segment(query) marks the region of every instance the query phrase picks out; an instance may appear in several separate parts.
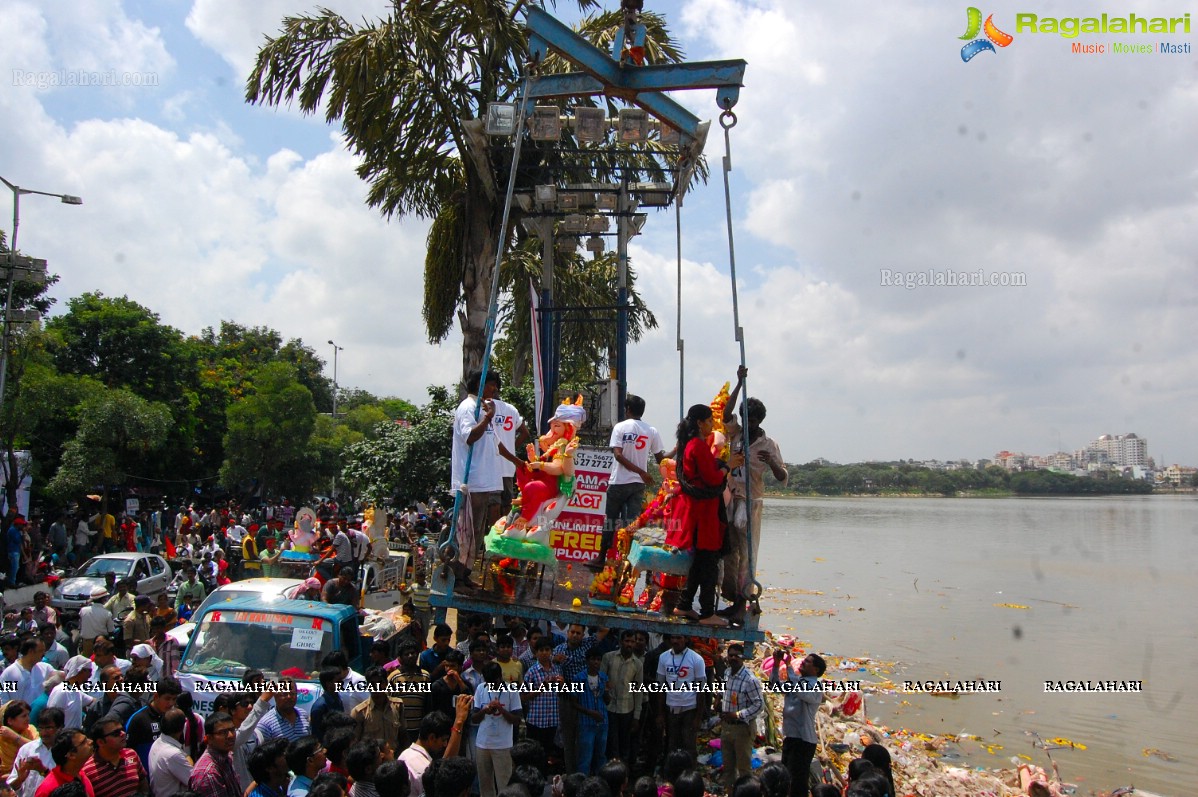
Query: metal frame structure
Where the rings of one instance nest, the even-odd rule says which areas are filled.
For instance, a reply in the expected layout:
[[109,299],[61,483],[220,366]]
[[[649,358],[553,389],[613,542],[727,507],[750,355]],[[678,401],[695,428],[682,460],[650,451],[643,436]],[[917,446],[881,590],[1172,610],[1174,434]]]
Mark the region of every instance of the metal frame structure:
[[[526,9],[530,55],[540,63],[551,51],[559,54],[582,71],[540,76],[530,87],[530,100],[603,95],[614,97],[643,109],[680,133],[679,161],[672,193],[673,200],[681,203],[704,147],[710,122],[702,121],[663,92],[674,90],[717,89],[717,105],[727,111],[737,103],[747,63],[742,59],[659,65],[637,65],[627,60],[625,52],[644,45],[646,34],[644,24],[632,21],[616,35],[610,55],[599,49],[543,9],[532,5]],[[622,409],[627,392],[628,280],[628,254],[630,202],[628,187],[622,183],[617,208],[617,329],[616,378],[618,386],[618,406]],[[548,324],[542,324],[542,374],[552,374],[550,359],[552,348]],[[541,313],[553,313],[551,263],[545,270],[549,278],[542,283]],[[547,381],[545,395],[552,396],[558,385]]]
[[[637,18],[641,2],[624,0],[625,24],[615,38],[611,54],[601,51],[537,5],[525,7],[531,60],[538,64],[554,51],[582,71],[526,78],[512,129],[515,138],[505,218],[512,202],[524,117],[532,117],[536,99],[606,95],[640,108],[677,132],[679,149],[678,164],[673,168],[674,182],[660,207],[667,207],[673,201],[680,204],[701,157],[710,124],[699,119],[663,92],[674,90],[716,89],[718,106],[728,115],[738,99],[746,64],[742,59],[662,65],[642,65],[646,30]],[[453,594],[453,575],[438,567],[431,603],[440,610],[452,606],[458,610],[593,624],[753,642],[764,639],[756,615],[750,615],[744,628],[708,626],[651,614],[620,612],[593,607],[544,606],[532,601],[496,600],[482,594]],[[625,178],[618,186],[614,215],[617,221],[616,375],[620,413],[627,393],[628,281],[628,240],[633,233],[632,218],[636,211],[633,189]],[[543,281],[540,299],[542,318],[554,320],[541,325],[541,355],[547,407],[552,405],[557,386],[556,330],[563,314],[589,308],[555,307],[553,299],[553,212],[528,219],[543,242]],[[442,556],[457,554],[450,540],[441,545]]]

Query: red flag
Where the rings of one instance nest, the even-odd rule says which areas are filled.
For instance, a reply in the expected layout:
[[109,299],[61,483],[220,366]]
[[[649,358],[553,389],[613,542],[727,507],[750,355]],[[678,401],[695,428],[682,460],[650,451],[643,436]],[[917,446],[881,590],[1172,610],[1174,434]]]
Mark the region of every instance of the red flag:
[[168,559],[172,559],[176,558],[177,554],[176,548],[169,536],[164,536],[165,549]]

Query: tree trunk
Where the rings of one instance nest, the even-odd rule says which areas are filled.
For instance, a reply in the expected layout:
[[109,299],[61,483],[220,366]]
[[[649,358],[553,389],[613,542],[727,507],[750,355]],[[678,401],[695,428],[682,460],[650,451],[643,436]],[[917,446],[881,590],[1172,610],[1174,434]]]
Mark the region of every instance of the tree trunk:
[[486,323],[490,306],[492,281],[501,220],[495,207],[480,193],[470,198],[466,223],[466,261],[463,275],[464,307],[459,313],[459,320],[463,334],[463,378],[481,366],[486,345]]

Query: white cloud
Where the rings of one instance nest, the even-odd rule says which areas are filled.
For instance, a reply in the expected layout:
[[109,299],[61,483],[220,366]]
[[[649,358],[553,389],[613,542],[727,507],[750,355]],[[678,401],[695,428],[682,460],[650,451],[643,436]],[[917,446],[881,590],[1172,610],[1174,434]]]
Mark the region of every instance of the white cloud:
[[372,20],[386,15],[391,8],[391,4],[382,0],[333,0],[317,3],[307,3],[296,0],[265,0],[249,3],[238,0],[195,0],[186,19],[187,27],[200,41],[220,55],[231,66],[238,81],[244,80],[250,72],[259,49],[264,41],[264,37],[277,35],[286,16],[316,15],[318,7],[330,9],[342,15],[352,23],[357,24],[364,18]]
[[[98,0],[86,3],[75,3],[62,0],[33,4],[16,0],[0,10],[0,20],[5,31],[21,31],[19,36],[7,36],[5,61],[12,69],[33,71],[64,70],[79,72],[152,75],[160,85],[174,66],[174,60],[167,51],[160,31],[128,16],[118,0]],[[48,90],[51,86],[44,81],[40,90]]]

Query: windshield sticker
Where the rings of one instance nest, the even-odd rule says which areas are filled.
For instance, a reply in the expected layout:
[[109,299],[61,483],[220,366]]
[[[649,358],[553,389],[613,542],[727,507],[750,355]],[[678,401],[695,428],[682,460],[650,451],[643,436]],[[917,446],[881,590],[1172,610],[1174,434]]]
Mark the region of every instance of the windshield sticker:
[[294,628],[293,631],[290,645],[293,650],[320,650],[322,638],[324,632],[317,629],[312,629]]

